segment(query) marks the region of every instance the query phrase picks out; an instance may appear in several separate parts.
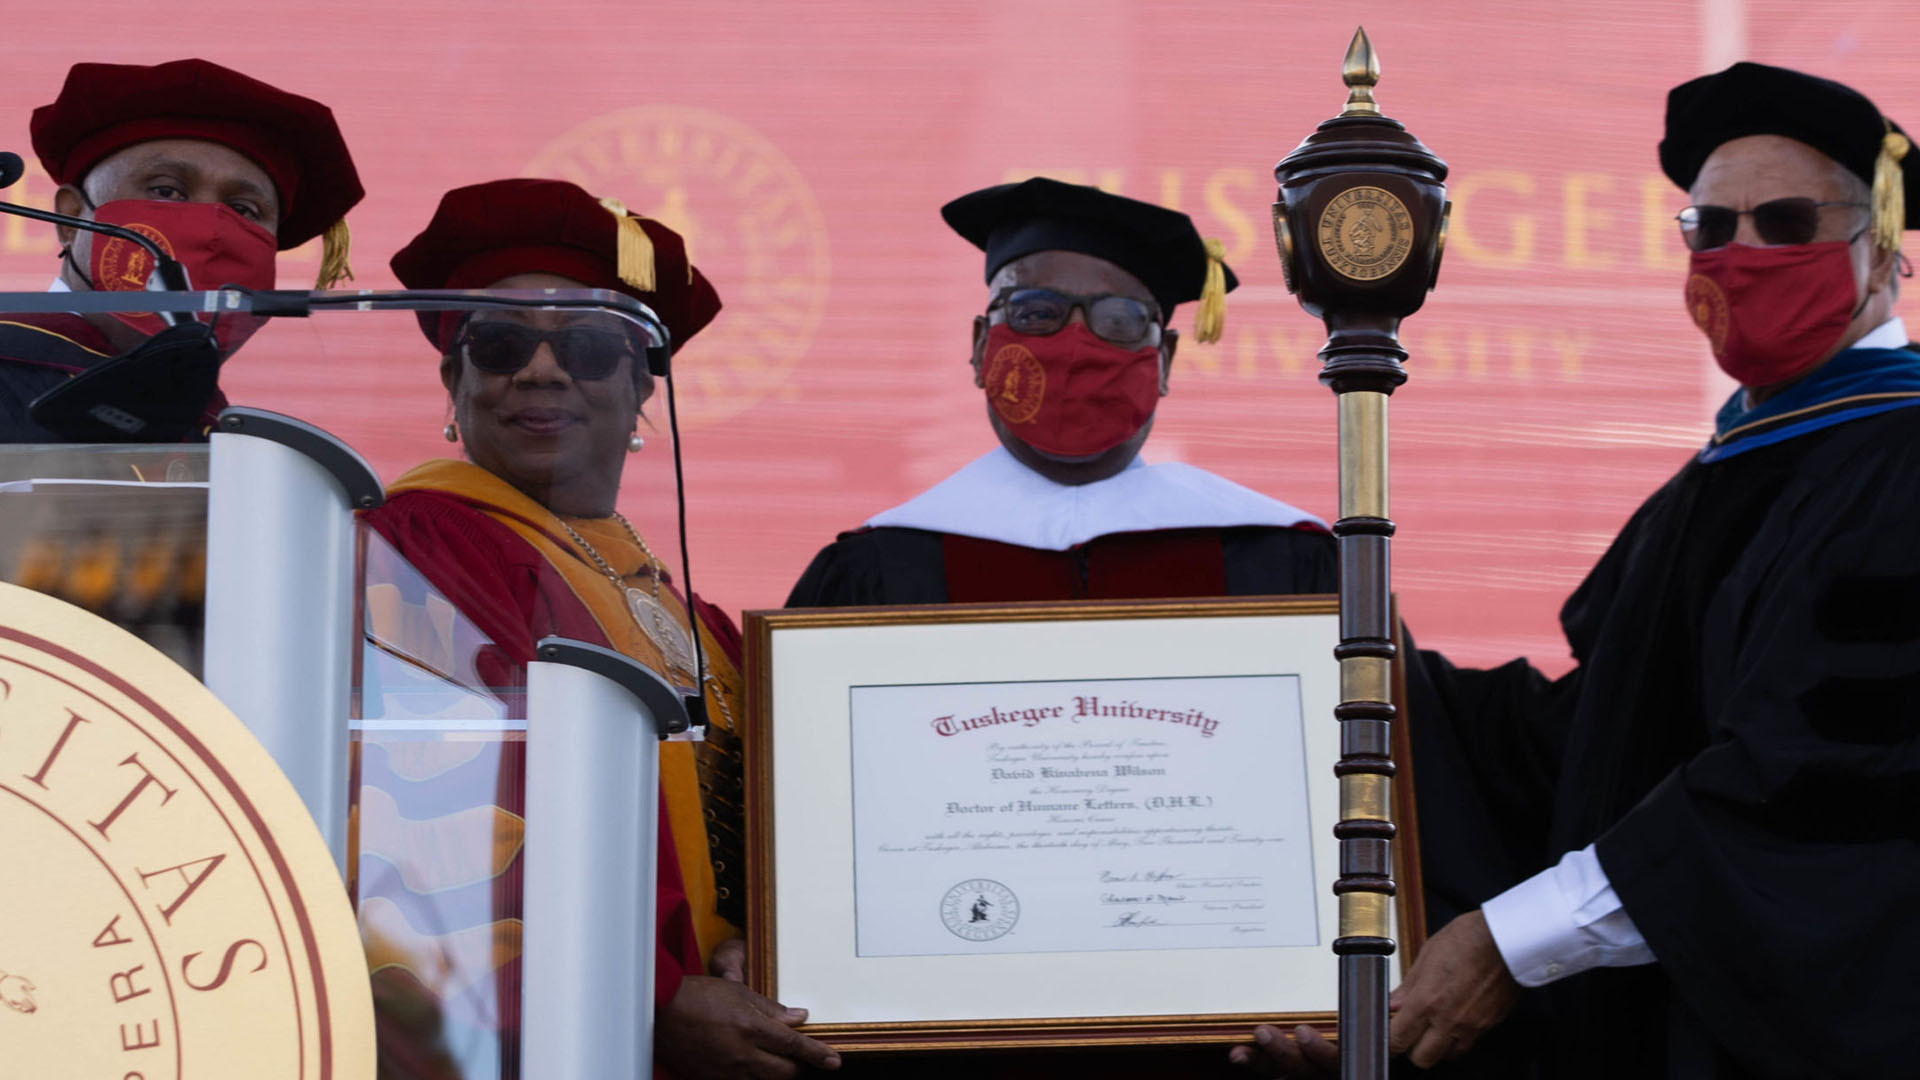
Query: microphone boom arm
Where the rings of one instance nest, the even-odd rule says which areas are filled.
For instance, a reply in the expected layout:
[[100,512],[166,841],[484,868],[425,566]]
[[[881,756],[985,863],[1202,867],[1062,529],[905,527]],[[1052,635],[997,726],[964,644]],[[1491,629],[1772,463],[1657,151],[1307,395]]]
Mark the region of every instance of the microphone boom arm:
[[[0,212],[84,230],[125,240],[142,248],[154,261],[154,270],[147,287],[152,291],[183,292],[191,289],[183,266],[165,253],[151,238],[131,229],[11,203],[0,202]],[[177,313],[163,312],[160,317],[171,325],[177,325],[182,319]]]

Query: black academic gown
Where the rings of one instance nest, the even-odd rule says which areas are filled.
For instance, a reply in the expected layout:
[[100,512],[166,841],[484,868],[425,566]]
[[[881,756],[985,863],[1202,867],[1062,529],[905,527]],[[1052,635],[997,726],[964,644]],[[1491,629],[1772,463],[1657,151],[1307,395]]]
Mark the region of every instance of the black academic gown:
[[[102,333],[77,315],[62,313],[0,313],[0,443],[60,443],[72,441],[34,421],[29,408],[35,399],[81,373],[113,359],[117,355]],[[205,434],[229,402],[216,387],[202,410],[198,436],[184,441],[205,441]]]
[[1128,599],[1328,593],[1338,590],[1333,537],[1315,525],[1293,528],[1259,526],[1165,530],[1109,534],[1060,553],[912,528],[864,528],[843,534],[816,556],[790,593],[787,607],[1031,601],[1079,599]]
[[1554,682],[1518,662],[1490,671],[1458,670],[1432,652],[1410,666],[1410,721],[1431,925],[1467,910],[1588,842],[1659,963],[1583,973],[1528,993],[1495,1051],[1530,1043],[1540,1059],[1531,1075],[1550,1077],[1882,1077],[1920,1073],[1920,689],[1920,407],[1842,423],[1708,464],[1689,463],[1637,512],[1561,614],[1577,668]]
[[113,356],[104,338],[85,321],[73,315],[0,313],[0,443],[55,443],[66,441],[37,423],[28,412],[33,399],[67,381],[72,376]]

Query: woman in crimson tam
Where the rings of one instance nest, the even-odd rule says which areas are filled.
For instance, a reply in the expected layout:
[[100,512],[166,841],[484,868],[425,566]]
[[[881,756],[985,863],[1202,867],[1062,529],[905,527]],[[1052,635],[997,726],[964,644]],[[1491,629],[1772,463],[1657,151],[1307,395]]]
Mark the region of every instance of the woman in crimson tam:
[[[663,743],[656,979],[658,1068],[680,1078],[792,1076],[795,1060],[831,1069],[840,1059],[827,1047],[790,1030],[805,1017],[749,991],[742,980],[743,854],[737,797],[710,798],[741,784],[736,725],[742,706],[737,633],[725,614],[695,598],[686,603],[640,534],[615,508],[624,467],[641,445],[637,423],[654,386],[638,329],[609,313],[529,310],[421,314],[421,327],[437,349],[453,416],[444,433],[463,447],[465,460],[431,460],[402,476],[367,521],[501,648],[510,671],[489,673],[489,684],[521,685],[536,640],[551,633],[608,645],[683,686],[702,685],[711,729],[705,743]],[[392,259],[392,269],[407,288],[609,289],[635,296],[658,314],[677,349],[714,318],[721,303],[673,230],[563,181],[499,180],[448,192],[427,228]],[[514,1075],[519,1011],[516,962],[508,962],[497,977],[502,1075]],[[418,1051],[414,1035],[383,1024],[382,1061],[397,1064]],[[375,998],[413,1003],[430,988],[397,973]],[[520,788],[510,777],[482,799],[519,815]],[[507,906],[517,905],[520,889],[509,886]],[[496,904],[495,919],[520,917]],[[523,872],[517,855],[504,876]]]

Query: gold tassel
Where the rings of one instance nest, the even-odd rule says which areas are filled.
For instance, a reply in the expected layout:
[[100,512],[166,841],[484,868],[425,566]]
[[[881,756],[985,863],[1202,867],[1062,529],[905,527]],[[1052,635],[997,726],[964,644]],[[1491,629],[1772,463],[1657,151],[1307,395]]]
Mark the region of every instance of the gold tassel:
[[1226,287],[1224,263],[1224,246],[1220,240],[1211,238],[1204,241],[1207,260],[1204,282],[1199,300],[1200,306],[1195,318],[1194,329],[1197,340],[1202,343],[1213,343],[1220,339],[1224,326]]
[[620,280],[643,292],[653,292],[656,288],[654,249],[651,240],[636,218],[630,216],[624,204],[616,198],[600,198],[600,205],[615,217],[617,222],[616,270]]
[[1905,228],[1904,181],[1901,162],[1911,148],[1910,140],[1903,134],[1894,131],[1890,129],[1884,134],[1879,155],[1875,165],[1871,200],[1873,237],[1878,246],[1887,251],[1897,251]]
[[348,261],[350,246],[350,234],[346,220],[342,218],[330,225],[323,234],[321,262],[314,288],[325,291],[342,280],[352,280],[354,276]]

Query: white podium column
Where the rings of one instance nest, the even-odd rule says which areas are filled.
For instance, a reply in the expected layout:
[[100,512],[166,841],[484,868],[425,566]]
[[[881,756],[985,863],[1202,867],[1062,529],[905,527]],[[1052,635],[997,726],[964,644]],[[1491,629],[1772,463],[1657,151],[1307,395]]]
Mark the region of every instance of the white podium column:
[[537,645],[538,660],[528,667],[521,1015],[521,1075],[556,1080],[650,1077],[652,1058],[660,738],[667,732],[687,729],[685,703],[655,672],[609,649],[552,637]]
[[383,498],[377,475],[357,453],[329,433],[294,418],[235,406],[222,412],[211,436],[204,681],[266,747],[306,803],[344,874],[347,845],[349,723],[353,656],[358,647],[355,510],[379,506]]

